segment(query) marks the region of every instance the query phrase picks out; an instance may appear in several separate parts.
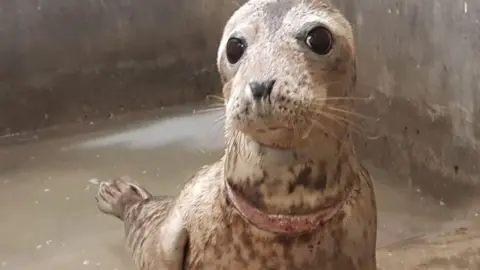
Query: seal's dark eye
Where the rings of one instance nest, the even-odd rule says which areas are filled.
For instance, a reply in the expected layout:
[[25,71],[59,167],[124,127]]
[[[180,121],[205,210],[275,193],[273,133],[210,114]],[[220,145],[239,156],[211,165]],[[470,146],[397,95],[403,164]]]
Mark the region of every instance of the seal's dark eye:
[[247,46],[246,46],[245,42],[241,39],[232,37],[227,41],[226,50],[226,55],[229,62],[229,63],[234,64],[238,62],[240,60],[244,53]]
[[325,55],[329,53],[331,51],[333,44],[333,37],[330,31],[324,27],[317,27],[313,29],[307,34],[307,36],[305,42],[310,49],[317,54],[321,55]]

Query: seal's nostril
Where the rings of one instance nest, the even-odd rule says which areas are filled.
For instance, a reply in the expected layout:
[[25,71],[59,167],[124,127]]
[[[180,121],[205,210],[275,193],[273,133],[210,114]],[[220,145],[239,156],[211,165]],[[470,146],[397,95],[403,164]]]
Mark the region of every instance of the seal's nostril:
[[252,92],[253,98],[256,100],[261,100],[261,99],[269,97],[272,91],[273,87],[275,83],[275,80],[268,80],[264,81],[254,81],[249,83],[250,88]]

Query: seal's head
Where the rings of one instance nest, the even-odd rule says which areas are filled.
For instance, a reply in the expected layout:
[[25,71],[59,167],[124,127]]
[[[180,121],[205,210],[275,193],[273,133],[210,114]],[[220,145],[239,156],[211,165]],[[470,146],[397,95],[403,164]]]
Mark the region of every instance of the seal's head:
[[348,96],[355,83],[355,67],[353,35],[350,23],[326,0],[251,0],[237,10],[226,24],[218,52],[217,65],[224,85],[223,92],[226,102],[226,130],[241,132],[259,143],[269,147],[290,149],[297,147],[310,139],[316,140],[328,130],[340,136],[347,131],[347,125],[338,125],[339,120],[335,116],[349,104]]

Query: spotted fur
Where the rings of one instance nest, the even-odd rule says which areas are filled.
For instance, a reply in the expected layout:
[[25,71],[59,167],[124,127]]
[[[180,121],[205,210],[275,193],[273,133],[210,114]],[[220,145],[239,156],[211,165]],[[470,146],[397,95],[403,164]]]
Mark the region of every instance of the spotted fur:
[[[370,176],[357,160],[352,145],[349,112],[353,109],[350,97],[355,85],[355,61],[353,35],[350,24],[329,2],[320,0],[251,0],[234,13],[226,24],[218,53],[217,64],[224,85],[223,92],[226,102],[226,131],[227,143],[224,157],[217,163],[203,168],[187,182],[178,197],[155,199],[139,185],[127,180],[118,180],[101,184],[97,197],[99,209],[123,220],[126,227],[127,243],[140,270],[180,269],[239,269],[258,270],[262,269],[289,270],[372,270],[377,268],[375,251],[377,228],[377,217],[374,192]],[[264,213],[304,215],[331,206],[338,206],[339,210],[333,218],[321,224],[316,230],[299,233],[276,233],[261,229],[244,218],[230,201],[226,191],[226,184]],[[302,40],[308,28],[315,24],[327,27],[333,35],[334,45],[329,54],[322,56],[313,54]],[[225,54],[226,42],[233,35],[241,36],[248,46],[241,60],[235,64],[228,63]],[[276,80],[268,100],[254,101],[250,92],[249,81]]]

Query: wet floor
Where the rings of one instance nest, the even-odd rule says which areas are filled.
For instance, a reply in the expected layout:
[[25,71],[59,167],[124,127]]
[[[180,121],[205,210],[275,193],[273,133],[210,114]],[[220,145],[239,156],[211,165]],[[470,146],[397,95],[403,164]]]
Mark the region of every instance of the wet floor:
[[[184,180],[202,166],[214,162],[222,155],[223,135],[219,112],[205,112],[186,107],[125,116],[102,122],[70,126],[38,133],[0,139],[0,269],[28,270],[101,269],[134,270],[133,265],[123,247],[123,226],[118,220],[99,213],[96,208],[94,198],[99,181],[123,175],[131,176],[156,195],[177,193]],[[478,209],[475,204],[465,209],[453,209],[441,202],[422,195],[422,191],[409,189],[392,180],[389,174],[379,169],[370,167],[375,178],[379,212],[379,231],[378,246],[384,246],[406,238],[462,224],[477,223]]]

